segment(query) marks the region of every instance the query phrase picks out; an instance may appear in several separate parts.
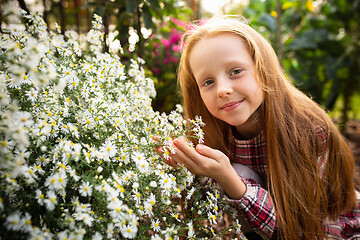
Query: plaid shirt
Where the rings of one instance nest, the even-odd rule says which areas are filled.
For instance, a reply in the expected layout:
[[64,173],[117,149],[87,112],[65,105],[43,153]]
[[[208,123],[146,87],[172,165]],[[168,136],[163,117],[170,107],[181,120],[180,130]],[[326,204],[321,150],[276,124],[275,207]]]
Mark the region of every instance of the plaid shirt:
[[[243,214],[248,221],[250,225],[255,231],[266,239],[276,239],[277,232],[276,215],[273,203],[267,190],[251,179],[242,179],[247,186],[247,191],[243,197],[239,200],[233,200],[229,199]],[[266,143],[264,134],[262,133],[255,138],[248,140],[241,140],[235,139],[232,135],[230,149],[233,154],[231,161],[243,164],[256,172],[265,180],[267,168]],[[360,199],[359,201],[358,207],[347,213],[339,216],[338,221],[327,221],[324,225],[326,233],[330,239],[360,239]],[[324,163],[324,156],[326,156],[326,149],[324,146],[322,157],[319,158],[320,172]],[[325,143],[326,141],[326,137],[324,131],[318,131],[319,138]],[[358,200],[360,197],[358,194]]]

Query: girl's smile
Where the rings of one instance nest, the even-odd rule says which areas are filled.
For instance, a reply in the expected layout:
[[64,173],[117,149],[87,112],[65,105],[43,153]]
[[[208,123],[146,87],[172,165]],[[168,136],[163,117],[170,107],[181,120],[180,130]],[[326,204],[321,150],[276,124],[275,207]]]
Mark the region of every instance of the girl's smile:
[[190,66],[197,83],[201,97],[208,111],[215,117],[235,127],[240,134],[246,133],[252,135],[259,133],[259,125],[254,122],[258,118],[250,118],[252,114],[256,111],[263,101],[263,90],[260,88],[256,78],[254,62],[244,41],[241,37],[231,33],[222,33],[203,38],[194,46],[190,55],[189,60]]
[[236,101],[230,102],[226,104],[225,104],[219,109],[226,111],[231,111],[238,107],[244,100],[240,100],[242,101]]

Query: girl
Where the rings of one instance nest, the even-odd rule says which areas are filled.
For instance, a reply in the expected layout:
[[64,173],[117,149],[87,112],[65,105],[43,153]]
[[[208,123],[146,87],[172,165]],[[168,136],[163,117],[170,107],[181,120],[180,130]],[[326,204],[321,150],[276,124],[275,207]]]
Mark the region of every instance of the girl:
[[[198,115],[202,117],[205,123],[205,143],[197,145],[195,149],[189,147],[185,139],[174,139],[177,150],[167,163],[174,166],[179,162],[195,174],[213,178],[224,190],[229,201],[242,212],[252,229],[266,239],[322,239],[326,238],[345,239],[355,239],[360,236],[360,209],[353,184],[354,160],[350,150],[334,124],[322,108],[291,84],[281,67],[274,51],[269,43],[259,34],[246,24],[229,17],[216,17],[199,26],[195,26],[184,35],[184,45],[179,70],[179,80],[183,96],[186,117],[191,119]],[[238,173],[231,164],[235,162],[248,167],[256,172],[265,182],[264,187],[247,174]]]

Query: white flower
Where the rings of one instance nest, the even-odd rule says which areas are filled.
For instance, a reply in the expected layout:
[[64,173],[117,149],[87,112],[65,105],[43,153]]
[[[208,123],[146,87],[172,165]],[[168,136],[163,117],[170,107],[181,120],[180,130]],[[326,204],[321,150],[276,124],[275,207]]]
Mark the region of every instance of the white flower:
[[65,231],[61,231],[63,232],[59,232],[57,235],[58,240],[68,240],[69,238],[69,234]]
[[87,35],[87,39],[89,43],[96,45],[100,43],[99,39],[100,37],[100,32],[98,31],[96,31],[92,29],[92,30],[89,31]]
[[106,230],[107,235],[107,239],[108,237],[109,239],[113,236],[114,230],[114,224],[113,223],[109,223],[107,226],[107,232]]
[[82,196],[84,197],[91,196],[92,192],[92,188],[89,182],[84,182],[80,187],[79,191],[81,195]]
[[100,148],[101,153],[104,154],[105,158],[108,159],[112,157],[114,157],[117,152],[117,148],[113,141],[109,140],[107,140]]
[[75,220],[82,221],[84,222],[84,224],[90,227],[92,226],[94,219],[94,218],[87,213],[77,212],[78,213],[74,213],[74,216]]
[[0,197],[0,211],[3,211],[4,209],[3,200],[4,199]]
[[0,143],[0,150],[5,153],[6,153],[10,152],[13,148],[15,144],[16,143],[12,140],[2,140]]
[[51,211],[55,209],[55,205],[56,206],[58,202],[57,201],[57,197],[54,191],[48,191],[47,193],[47,197],[44,201],[45,205],[47,209],[47,210]]
[[52,175],[47,178],[45,182],[45,186],[49,187],[50,190],[60,190],[64,189],[67,183],[67,177],[65,172],[63,171],[59,171]]
[[26,212],[24,217],[20,220],[23,222],[23,230],[26,232],[31,232],[33,227],[32,225],[31,216],[28,212]]
[[180,113],[183,113],[183,108],[180,104],[176,104],[175,107],[176,107],[176,111]]
[[151,181],[149,185],[152,187],[155,187],[153,188],[157,187],[157,183],[155,181]]
[[138,182],[134,182],[132,186],[132,187],[137,189],[139,187],[139,183]]
[[34,183],[37,178],[36,174],[34,173],[36,172],[34,168],[35,167],[30,167],[26,165],[23,165],[21,170],[23,172],[23,176],[24,176],[27,183],[30,184]]
[[160,223],[159,219],[151,219],[151,226],[153,230],[153,231],[158,232],[160,231]]
[[92,240],[102,240],[103,238],[103,236],[98,232],[96,232],[95,235],[92,236]]
[[9,2],[5,2],[3,8],[3,15],[8,17],[8,21],[12,23],[16,23],[20,22],[21,17],[21,12],[17,2],[13,1],[7,1]]
[[210,212],[207,212],[208,218],[208,219],[210,222],[210,224],[217,224],[216,219],[217,218],[216,215]]
[[138,162],[142,160],[145,160],[145,156],[144,153],[136,151],[137,152],[133,153],[132,159],[134,162]]
[[21,222],[21,217],[19,212],[15,212],[7,217],[6,220],[5,224],[6,226],[9,230],[18,231],[22,228],[23,224],[22,220]]
[[147,160],[143,159],[136,161],[136,165],[138,169],[141,173],[149,173],[149,162]]
[[191,221],[187,223],[188,227],[188,233],[187,237],[191,239],[196,236],[195,235],[193,224],[193,221]]
[[196,189],[193,187],[192,187],[188,193],[186,197],[187,200],[190,200],[192,196]]
[[2,90],[0,88],[0,106],[7,106],[9,103],[10,97],[8,93],[6,92],[8,91]]
[[99,173],[101,173],[103,171],[103,167],[99,166],[96,171]]
[[35,227],[32,228],[32,229],[28,231],[30,235],[28,239],[31,240],[42,240],[53,239],[51,235],[51,233],[47,232]]
[[43,193],[42,194],[41,190],[37,189],[36,192],[36,198],[39,205],[43,206],[44,204],[45,197]]
[[137,225],[132,224],[130,225],[126,225],[120,228],[120,231],[123,237],[126,238],[132,239],[135,238],[136,235],[138,230],[136,226]]
[[146,213],[149,217],[153,217],[154,213],[153,212],[153,205],[151,203],[147,202],[145,202],[144,205],[144,209],[145,215]]
[[135,194],[132,195],[136,203],[136,204],[140,204],[141,200],[141,193],[138,192],[138,189],[133,189],[133,193]]
[[155,234],[151,236],[151,240],[162,240],[162,238],[157,234]]

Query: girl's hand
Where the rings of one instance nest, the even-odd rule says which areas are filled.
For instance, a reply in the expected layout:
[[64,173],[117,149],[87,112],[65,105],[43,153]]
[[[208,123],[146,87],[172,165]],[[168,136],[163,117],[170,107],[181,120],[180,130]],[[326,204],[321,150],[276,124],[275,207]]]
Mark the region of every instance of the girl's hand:
[[184,164],[185,167],[195,175],[206,176],[214,179],[232,199],[239,199],[245,194],[246,190],[246,186],[241,180],[232,166],[229,159],[225,154],[220,151],[211,148],[201,144],[197,145],[195,149],[191,148],[184,139],[175,139],[174,144],[176,147],[176,154],[172,154],[171,157],[172,160],[178,163]]
[[[166,158],[168,159],[163,158],[163,159],[165,162],[166,163],[176,169],[178,168],[178,166],[177,162],[176,162],[170,157]],[[163,148],[159,147],[157,147],[156,150],[160,155],[160,156],[164,153]],[[156,141],[158,141],[159,137],[160,136],[155,136],[152,138]]]

